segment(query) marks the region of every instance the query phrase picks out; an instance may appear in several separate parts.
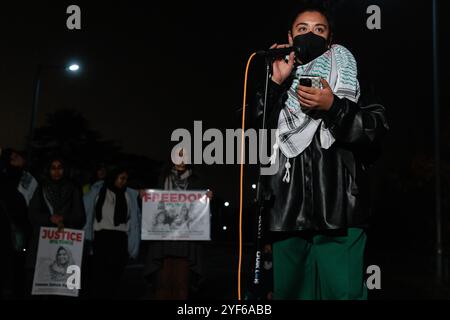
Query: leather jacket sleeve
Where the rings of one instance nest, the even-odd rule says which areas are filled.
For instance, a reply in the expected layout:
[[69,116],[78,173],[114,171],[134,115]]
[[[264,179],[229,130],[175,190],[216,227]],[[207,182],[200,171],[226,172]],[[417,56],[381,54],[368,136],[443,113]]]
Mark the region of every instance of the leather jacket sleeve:
[[340,99],[336,95],[333,104],[329,111],[324,114],[323,118],[326,126],[331,132],[336,140],[337,144],[353,153],[360,161],[366,165],[371,165],[377,160],[381,152],[380,142],[389,129],[385,113],[385,109],[382,105],[374,103],[366,105],[358,104],[346,99]]
[[325,124],[337,141],[345,145],[358,146],[362,146],[377,142],[389,129],[385,115],[385,108],[381,105],[376,103],[365,106],[359,105],[347,99],[340,99],[336,95],[333,104],[329,111],[325,113],[324,118]]
[[[276,128],[279,114],[284,105],[284,99],[287,89],[285,84],[279,85],[271,80],[270,79],[268,86],[267,100],[266,113],[266,128]],[[264,110],[264,88],[260,88],[256,93],[256,102],[255,100],[256,108],[253,110],[256,110],[256,118],[259,123],[260,128],[262,124],[262,117]]]

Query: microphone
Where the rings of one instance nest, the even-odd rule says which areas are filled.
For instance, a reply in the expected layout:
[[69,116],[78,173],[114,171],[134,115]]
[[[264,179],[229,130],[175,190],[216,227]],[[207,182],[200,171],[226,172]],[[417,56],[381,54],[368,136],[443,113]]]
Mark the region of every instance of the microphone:
[[275,48],[267,50],[261,50],[256,52],[257,54],[258,55],[267,57],[272,58],[276,58],[284,56],[289,55],[291,52],[296,50],[296,47],[294,46],[290,46],[292,47],[280,48]]

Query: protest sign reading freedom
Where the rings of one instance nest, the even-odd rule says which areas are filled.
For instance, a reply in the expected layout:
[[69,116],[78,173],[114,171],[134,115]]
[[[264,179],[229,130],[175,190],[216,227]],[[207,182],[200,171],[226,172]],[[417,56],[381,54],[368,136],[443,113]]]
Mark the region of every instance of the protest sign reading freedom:
[[37,255],[32,292],[33,295],[45,295],[78,296],[78,291],[81,274],[80,270],[81,268],[84,238],[84,232],[79,230],[67,229],[59,231],[55,228],[41,227],[39,239],[39,245]]
[[210,199],[206,196],[207,190],[197,191],[175,191],[153,190],[146,190],[143,200],[142,229],[142,240],[211,240],[210,235]]

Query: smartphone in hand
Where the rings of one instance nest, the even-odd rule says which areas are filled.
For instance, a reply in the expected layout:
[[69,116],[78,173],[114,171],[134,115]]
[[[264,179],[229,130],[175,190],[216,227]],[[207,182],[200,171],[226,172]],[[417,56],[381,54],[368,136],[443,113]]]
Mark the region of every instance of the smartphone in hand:
[[[301,75],[299,79],[299,85],[302,86],[316,88],[322,89],[321,78],[320,76],[308,75]],[[300,102],[300,106],[305,113],[309,115],[313,115],[315,111],[308,108],[304,108]]]
[[320,76],[305,75],[301,75],[299,81],[299,85],[309,87],[318,88],[322,88],[321,84],[321,80]]

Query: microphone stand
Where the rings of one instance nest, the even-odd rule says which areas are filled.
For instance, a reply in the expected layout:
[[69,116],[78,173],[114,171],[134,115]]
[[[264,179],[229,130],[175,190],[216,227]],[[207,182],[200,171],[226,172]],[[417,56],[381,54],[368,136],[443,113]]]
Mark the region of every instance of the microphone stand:
[[[254,266],[252,278],[252,284],[256,295],[257,293],[257,299],[260,300],[261,280],[261,267],[262,261],[261,261],[264,243],[263,242],[263,237],[264,233],[263,226],[265,222],[263,217],[265,206],[264,207],[265,200],[262,192],[261,171],[262,165],[260,161],[257,186],[257,192],[255,201],[257,209],[257,214],[256,223],[257,229],[254,262]],[[265,57],[266,69],[265,82],[262,125],[260,129],[262,129],[264,134],[266,127],[266,115],[268,91],[269,81],[273,59],[267,56]],[[259,152],[265,146],[264,139],[261,139]],[[267,139],[271,137],[266,137]]]

